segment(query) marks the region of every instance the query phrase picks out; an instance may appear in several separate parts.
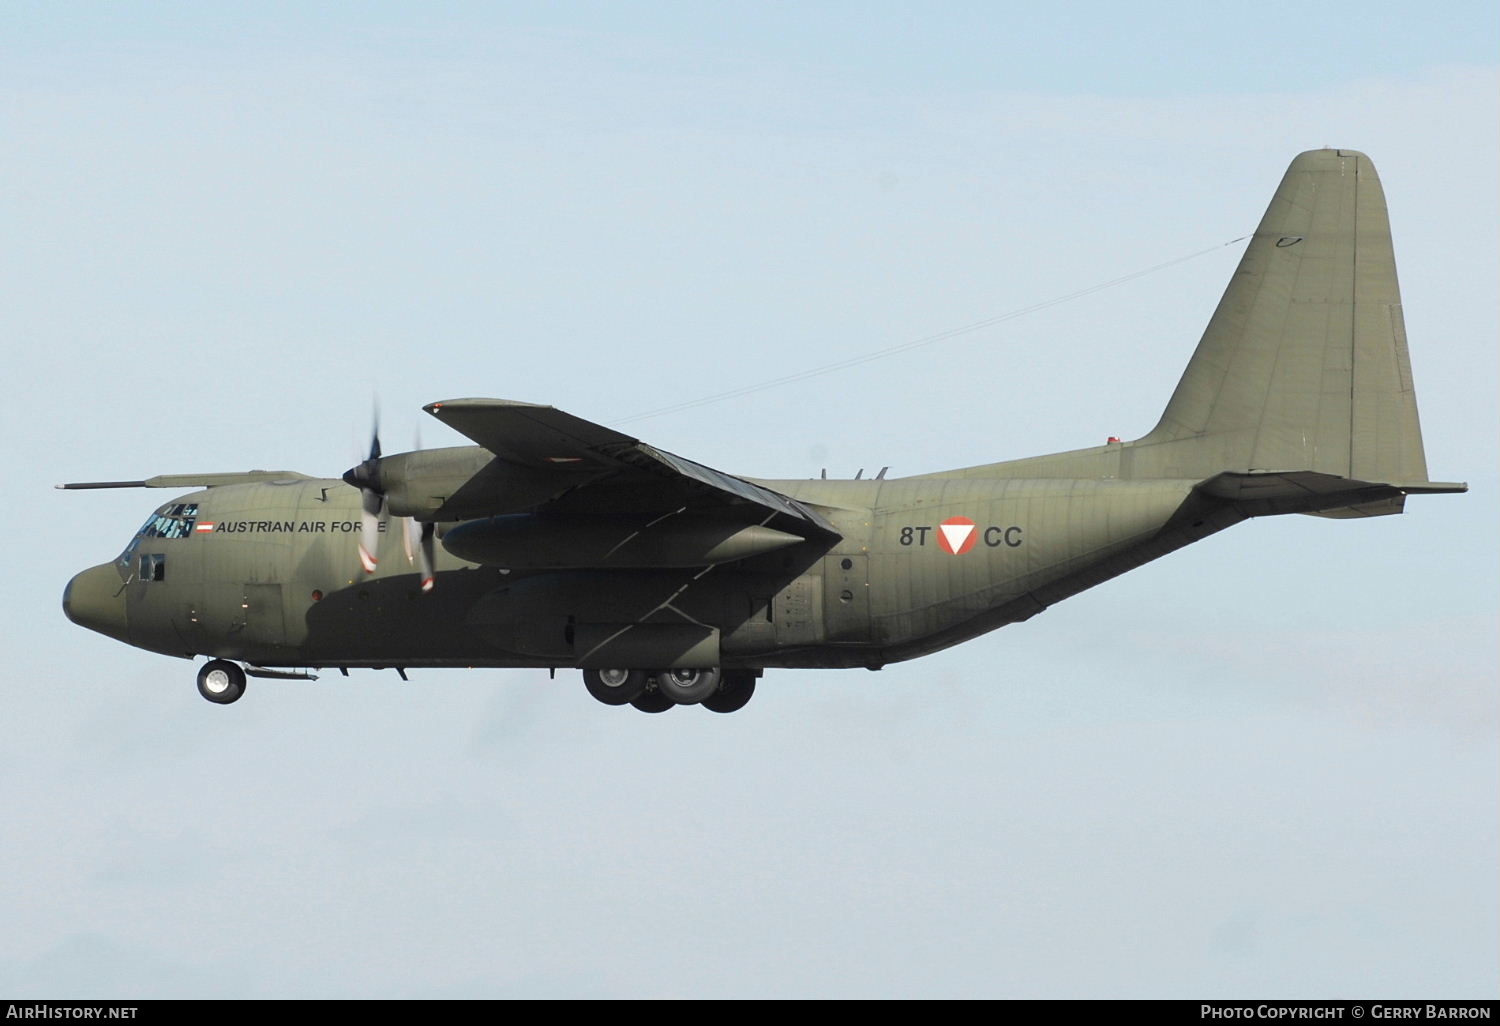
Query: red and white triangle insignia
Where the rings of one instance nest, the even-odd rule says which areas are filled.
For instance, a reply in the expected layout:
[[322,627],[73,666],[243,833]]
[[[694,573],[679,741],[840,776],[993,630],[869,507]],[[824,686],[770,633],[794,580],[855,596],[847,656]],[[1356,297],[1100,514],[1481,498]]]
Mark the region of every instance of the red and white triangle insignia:
[[938,525],[940,546],[947,552],[954,555],[961,555],[971,550],[977,539],[977,527],[972,519],[961,516],[955,516],[947,519]]

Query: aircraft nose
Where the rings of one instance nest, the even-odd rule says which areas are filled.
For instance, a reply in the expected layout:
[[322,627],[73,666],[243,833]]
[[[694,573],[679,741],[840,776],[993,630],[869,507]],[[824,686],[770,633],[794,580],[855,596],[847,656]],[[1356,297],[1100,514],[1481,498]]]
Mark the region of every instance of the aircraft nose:
[[112,565],[105,564],[90,568],[74,576],[65,588],[62,604],[66,616],[75,623],[121,641],[128,641],[125,591],[120,577]]

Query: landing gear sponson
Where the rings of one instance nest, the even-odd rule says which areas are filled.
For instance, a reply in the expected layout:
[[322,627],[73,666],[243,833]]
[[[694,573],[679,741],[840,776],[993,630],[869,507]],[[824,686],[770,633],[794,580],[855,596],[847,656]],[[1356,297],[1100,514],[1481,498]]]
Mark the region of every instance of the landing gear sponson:
[[585,687],[596,700],[608,705],[631,705],[643,712],[660,713],[678,705],[700,705],[716,713],[730,713],[743,708],[753,695],[759,670],[723,670],[713,669],[634,670],[620,669],[584,669],[583,674]]

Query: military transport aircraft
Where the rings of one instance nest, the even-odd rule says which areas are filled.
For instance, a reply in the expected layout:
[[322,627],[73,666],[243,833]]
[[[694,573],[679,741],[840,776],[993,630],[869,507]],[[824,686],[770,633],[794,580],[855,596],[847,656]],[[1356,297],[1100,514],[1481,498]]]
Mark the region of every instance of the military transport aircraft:
[[308,679],[317,668],[508,667],[577,668],[598,701],[656,712],[693,703],[721,713],[743,708],[767,667],[870,667],[918,657],[1034,616],[1054,603],[1251,517],[1292,512],[1352,518],[1401,513],[1406,495],[1466,491],[1466,485],[1428,481],[1384,197],[1372,163],[1360,152],[1327,149],[1300,154],[1290,166],[1159,423],[1139,440],[893,480],[751,480],[711,469],[551,407],[489,398],[434,402],[424,410],[478,444],[382,456],[377,437],[367,460],[335,479],[269,471],[154,476],[144,481],[68,484],[59,488],[200,487],[157,508],[117,559],[75,575],[62,597],[73,622],[143,649],[186,658],[211,657],[197,674],[200,694],[216,704],[237,701],[249,676]]

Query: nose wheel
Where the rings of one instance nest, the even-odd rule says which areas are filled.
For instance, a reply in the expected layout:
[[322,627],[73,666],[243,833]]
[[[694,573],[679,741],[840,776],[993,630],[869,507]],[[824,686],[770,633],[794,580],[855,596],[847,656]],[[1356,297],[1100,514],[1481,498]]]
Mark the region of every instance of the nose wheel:
[[216,704],[227,705],[236,701],[244,694],[246,683],[246,676],[243,670],[238,664],[225,660],[216,659],[209,662],[200,669],[197,676],[197,687],[201,695],[207,700]]

